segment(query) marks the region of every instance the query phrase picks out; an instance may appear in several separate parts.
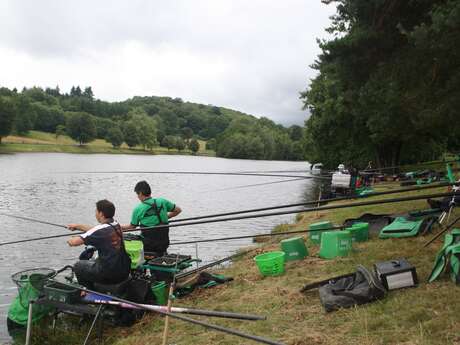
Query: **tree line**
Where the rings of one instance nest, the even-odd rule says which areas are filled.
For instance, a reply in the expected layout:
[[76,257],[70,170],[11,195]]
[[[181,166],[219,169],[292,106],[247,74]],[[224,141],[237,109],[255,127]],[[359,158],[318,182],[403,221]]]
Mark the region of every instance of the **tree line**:
[[[11,133],[25,134],[30,130],[37,130],[61,135],[66,134],[82,145],[98,138],[108,140],[116,149],[125,143],[131,148],[141,146],[146,150],[159,146],[181,150],[188,148],[194,152],[199,150],[199,139],[207,141],[207,149],[215,150],[218,156],[233,158],[272,159],[302,159],[300,140],[302,136],[302,128],[298,126],[286,128],[264,118],[258,119],[253,116],[222,107],[185,102],[181,98],[159,97],[134,97],[122,102],[106,102],[95,98],[91,87],[73,86],[68,93],[62,93],[58,86],[54,88],[42,88],[38,87],[24,88],[20,92],[16,89],[0,88],[0,138]],[[278,139],[273,142],[267,139],[270,131]],[[239,123],[244,120],[248,126],[241,132]]]
[[304,145],[308,161],[321,161],[332,167],[341,161],[363,166],[371,159],[381,167],[434,159],[444,152],[460,150],[460,126],[458,114],[460,107],[460,2],[452,0],[418,0],[410,1],[388,0],[323,0],[323,3],[337,5],[337,11],[328,30],[332,38],[320,42],[321,53],[312,67],[319,72],[301,96],[311,115],[305,124]]

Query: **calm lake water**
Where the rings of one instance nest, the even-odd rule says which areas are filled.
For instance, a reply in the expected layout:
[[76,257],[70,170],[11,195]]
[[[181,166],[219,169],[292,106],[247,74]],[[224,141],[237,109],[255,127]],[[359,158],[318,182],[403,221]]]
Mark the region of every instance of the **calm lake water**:
[[[93,155],[37,153],[25,154],[0,155],[0,213],[22,216],[64,225],[72,222],[96,224],[94,214],[95,202],[100,199],[109,199],[117,206],[116,219],[121,223],[128,223],[132,209],[138,201],[133,191],[135,183],[145,178],[151,185],[154,196],[161,196],[174,202],[184,210],[179,218],[294,203],[314,199],[318,187],[313,180],[308,179],[248,187],[241,186],[273,182],[290,178],[249,176],[154,174],[147,171],[183,171],[228,172],[290,170],[307,170],[309,165],[305,162],[258,161],[189,156]],[[65,237],[0,247],[0,343],[8,343],[9,339],[6,329],[6,317],[9,303],[18,291],[10,278],[12,274],[21,270],[38,267],[60,268],[75,261],[83,248],[68,248]],[[170,241],[180,241],[219,237],[268,233],[275,225],[295,220],[293,215],[289,215],[171,228]],[[66,233],[67,229],[25,221],[0,215],[0,225],[1,242]],[[198,244],[198,256],[205,262],[226,256],[251,243],[250,239]],[[195,245],[172,246],[169,251],[195,255]],[[117,171],[138,171],[135,173],[117,173]],[[306,176],[301,172],[288,175]]]

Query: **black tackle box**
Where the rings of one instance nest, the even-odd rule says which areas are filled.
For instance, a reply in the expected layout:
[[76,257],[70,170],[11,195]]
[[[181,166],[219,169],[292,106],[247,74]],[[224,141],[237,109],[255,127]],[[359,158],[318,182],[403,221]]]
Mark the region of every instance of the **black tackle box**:
[[384,286],[387,290],[391,290],[409,287],[414,287],[418,285],[418,280],[416,270],[417,269],[404,258],[399,259],[391,260],[392,261],[379,262],[374,264],[374,270],[377,276],[381,281]]

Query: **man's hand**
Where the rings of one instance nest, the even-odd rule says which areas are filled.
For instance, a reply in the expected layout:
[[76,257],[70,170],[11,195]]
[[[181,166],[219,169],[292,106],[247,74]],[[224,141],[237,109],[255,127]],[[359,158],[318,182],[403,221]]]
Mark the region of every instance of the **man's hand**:
[[69,224],[68,223],[67,227],[69,230],[74,231],[79,229],[79,224],[73,223]]
[[182,212],[181,208],[177,206],[172,210],[172,211],[168,213],[168,219],[171,218],[175,217],[176,216]]

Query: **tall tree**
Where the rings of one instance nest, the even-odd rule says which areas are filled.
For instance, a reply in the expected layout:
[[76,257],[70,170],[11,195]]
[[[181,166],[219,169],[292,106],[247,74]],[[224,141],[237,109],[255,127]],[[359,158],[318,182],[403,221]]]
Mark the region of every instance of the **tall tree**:
[[82,145],[91,141],[95,139],[97,134],[96,130],[96,126],[95,122],[93,118],[90,114],[79,112],[81,113],[70,113],[67,121],[66,128],[67,132],[71,138],[80,143],[78,145]]
[[122,144],[124,140],[122,132],[118,126],[114,126],[114,127],[108,129],[106,136],[106,140],[110,142],[114,148],[119,148]]
[[12,131],[16,113],[14,104],[12,100],[6,97],[0,96],[0,143],[1,145],[2,138],[9,135]]

